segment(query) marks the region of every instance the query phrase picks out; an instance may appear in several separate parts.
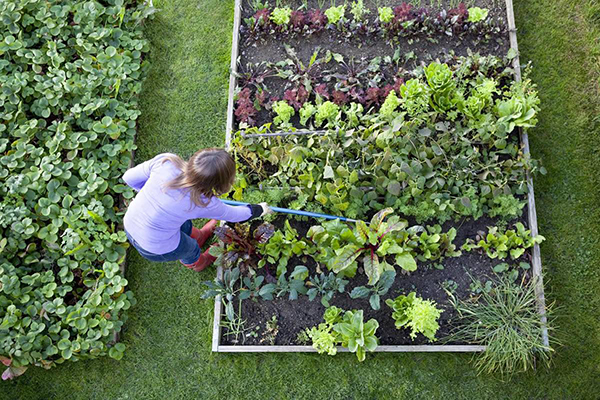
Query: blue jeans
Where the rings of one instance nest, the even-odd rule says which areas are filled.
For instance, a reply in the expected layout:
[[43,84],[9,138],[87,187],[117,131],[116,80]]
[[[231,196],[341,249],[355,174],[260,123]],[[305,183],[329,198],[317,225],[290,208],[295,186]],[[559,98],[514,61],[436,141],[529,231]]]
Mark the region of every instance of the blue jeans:
[[167,262],[180,260],[185,264],[192,264],[198,260],[201,254],[201,249],[196,240],[191,237],[192,223],[189,219],[181,227],[181,236],[179,244],[177,248],[169,253],[158,255],[144,250],[131,236],[126,230],[125,232],[129,241],[136,250],[145,258],[151,261],[158,262]]

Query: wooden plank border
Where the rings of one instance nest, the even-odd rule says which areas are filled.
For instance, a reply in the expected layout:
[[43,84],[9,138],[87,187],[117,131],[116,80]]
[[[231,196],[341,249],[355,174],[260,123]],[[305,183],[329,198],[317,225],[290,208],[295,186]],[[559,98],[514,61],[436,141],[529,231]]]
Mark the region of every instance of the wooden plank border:
[[[317,351],[311,346],[264,346],[220,345],[222,302],[219,295],[215,299],[212,345],[212,352],[235,353],[271,352],[275,353],[286,352],[290,353],[303,352],[313,353]],[[234,20],[231,59],[225,147],[229,150],[233,129],[233,114],[239,47],[239,30],[241,19],[241,0],[235,0]],[[484,352],[488,346],[473,345],[384,345],[376,347],[375,352]],[[546,326],[545,305],[539,244],[535,244],[533,251],[532,271],[537,280],[536,287],[536,294],[538,302],[538,308],[544,326],[542,334],[544,344],[548,346],[548,334]],[[528,208],[529,224],[533,236],[537,235],[538,231],[532,178],[528,172],[527,176],[528,192]],[[507,16],[509,32],[510,45],[518,54],[518,50],[512,0],[506,0]],[[516,80],[521,81],[521,74],[518,56],[512,61]],[[524,153],[529,154],[529,144],[527,134],[521,131],[521,139]],[[223,279],[223,269],[219,266],[217,270],[217,279]],[[349,352],[346,348],[338,347],[338,352]]]
[[[535,280],[535,291],[538,310],[542,324],[542,341],[545,346],[549,346],[549,341],[543,280],[542,266],[541,261],[541,254],[539,244],[536,243],[533,248],[532,261],[532,269]],[[522,77],[519,56],[517,36],[517,30],[514,15],[513,0],[506,0],[507,16],[510,45],[515,52],[516,56],[512,61],[516,81],[521,81]],[[532,236],[536,236],[539,234],[538,229],[533,181],[530,172],[527,170],[528,204],[528,221]],[[530,154],[530,148],[527,134],[520,128],[520,133],[523,151],[527,158]]]

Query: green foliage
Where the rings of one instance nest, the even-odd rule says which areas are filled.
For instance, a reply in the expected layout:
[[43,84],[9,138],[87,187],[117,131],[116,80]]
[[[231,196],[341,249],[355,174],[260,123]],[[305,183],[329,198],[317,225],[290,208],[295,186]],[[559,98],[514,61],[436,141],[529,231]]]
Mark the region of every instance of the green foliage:
[[429,109],[429,91],[426,85],[417,79],[411,79],[400,87],[400,94],[404,101],[403,105],[408,114],[414,122],[412,123],[419,124],[422,122],[427,119],[427,113]]
[[309,102],[305,102],[299,111],[300,120],[300,124],[307,127],[307,123],[310,118],[317,112],[317,107],[313,104]]
[[289,24],[292,11],[290,7],[277,7],[272,10],[270,18],[276,25],[282,26],[280,25],[285,25]]
[[332,6],[326,10],[325,9],[325,14],[327,18],[329,23],[334,25],[339,23],[344,22],[344,18],[346,6],[344,3],[344,5],[336,6]]
[[498,100],[496,103],[496,111],[499,118],[497,123],[504,127],[507,132],[512,132],[515,127],[522,127],[527,128],[535,126],[537,123],[536,115],[539,110],[539,99],[534,87],[529,79],[525,79],[520,82],[513,82],[508,93],[509,97],[505,100]]
[[517,230],[508,230],[500,233],[498,227],[492,227],[488,229],[488,233],[480,239],[479,234],[476,242],[469,238],[462,247],[463,250],[470,251],[473,249],[481,249],[492,259],[498,258],[503,260],[509,253],[512,259],[516,259],[520,257],[525,253],[526,249],[533,247],[536,243],[540,243],[546,239],[542,235],[532,236],[530,230],[526,230],[523,224],[519,222],[514,225]]
[[279,126],[286,127],[290,126],[289,122],[291,118],[296,113],[293,107],[288,105],[286,101],[282,100],[274,103],[272,107],[277,116],[272,121]]
[[388,95],[385,100],[380,110],[380,116],[387,120],[391,120],[395,116],[395,112],[398,107],[401,103],[394,90],[392,90]]
[[367,19],[366,18],[366,17],[370,12],[369,8],[365,7],[364,2],[364,0],[353,0],[350,11],[353,16],[355,22],[361,22]]
[[317,111],[315,117],[315,124],[319,127],[323,125],[323,122],[327,121],[327,127],[334,123],[339,113],[339,106],[331,101],[326,101],[317,106]]
[[74,361],[108,355],[119,360],[123,356],[124,344],[113,345],[114,333],[120,331],[126,317],[124,313],[135,301],[119,268],[128,246],[125,235],[117,227],[122,215],[118,207],[119,197],[133,198],[133,190],[120,183],[120,178],[129,165],[139,110],[137,100],[148,65],[142,60],[149,47],[142,35],[141,23],[154,9],[141,5],[110,2],[106,4],[72,1],[36,1],[22,2],[9,0],[0,3],[0,12],[3,22],[0,28],[0,113],[3,122],[0,128],[0,356],[7,358],[7,378],[17,376],[33,365],[48,368],[68,360]]
[[415,292],[411,292],[408,296],[400,295],[395,300],[390,299],[386,300],[386,304],[393,309],[392,317],[395,321],[396,328],[399,329],[406,327],[411,329],[410,335],[413,340],[419,332],[432,341],[436,341],[435,334],[439,328],[438,320],[443,310],[436,308],[435,302],[417,297]]
[[326,353],[333,356],[337,353],[336,344],[338,344],[349,349],[349,351],[356,354],[359,361],[364,361],[367,351],[373,351],[377,348],[378,340],[375,334],[379,325],[377,321],[372,319],[365,323],[363,319],[363,310],[344,311],[336,307],[329,307],[324,314],[325,323],[321,323],[318,327],[314,327],[307,332],[319,354]]
[[[507,278],[502,277],[492,290],[482,292],[478,302],[457,299],[454,295],[448,293],[451,303],[459,314],[458,325],[449,340],[465,340],[470,343],[486,345],[487,349],[478,357],[474,359],[476,367],[482,372],[505,375],[511,375],[517,372],[523,372],[537,367],[538,361],[548,364],[553,351],[551,347],[544,344],[542,338],[542,329],[551,329],[548,324],[541,321],[536,300],[535,288],[536,280],[513,283]],[[548,308],[545,316],[552,318],[552,308]]]
[[380,7],[378,8],[378,12],[379,20],[384,24],[392,22],[394,15],[393,11],[391,7]]
[[371,287],[359,286],[354,288],[350,294],[351,299],[369,297],[370,304],[373,310],[380,310],[380,300],[382,296],[386,295],[393,284],[396,276],[396,270],[387,270],[382,273],[380,280],[376,284]]
[[296,300],[299,294],[307,294],[308,290],[305,285],[305,280],[308,275],[308,270],[305,266],[297,265],[291,275],[288,281],[285,272],[280,275],[277,282],[276,293],[278,298],[289,293],[289,300]]
[[284,231],[276,230],[267,243],[257,245],[257,252],[264,256],[258,263],[259,268],[263,266],[268,262],[271,264],[277,264],[277,275],[279,276],[286,271],[288,262],[291,257],[309,253],[309,245],[303,240],[298,240],[298,235],[296,230],[291,227],[289,220],[285,220]]
[[487,9],[483,9],[478,7],[472,7],[467,10],[468,12],[468,20],[469,22],[476,23],[482,21],[486,19],[489,11]]
[[235,224],[233,228],[227,225],[220,226],[216,228],[214,234],[217,239],[222,242],[222,246],[212,246],[209,251],[212,256],[216,257],[215,264],[226,268],[238,266],[245,272],[249,269],[255,267],[254,261],[252,255],[255,254],[258,246],[265,245],[274,236],[275,228],[272,224],[266,222],[258,226],[251,235],[250,224]]
[[327,275],[324,273],[310,277],[310,278],[306,285],[310,287],[306,294],[308,295],[309,301],[313,301],[317,296],[321,296],[321,302],[325,307],[329,307],[329,302],[336,293],[343,293],[348,281],[336,276],[332,271]]

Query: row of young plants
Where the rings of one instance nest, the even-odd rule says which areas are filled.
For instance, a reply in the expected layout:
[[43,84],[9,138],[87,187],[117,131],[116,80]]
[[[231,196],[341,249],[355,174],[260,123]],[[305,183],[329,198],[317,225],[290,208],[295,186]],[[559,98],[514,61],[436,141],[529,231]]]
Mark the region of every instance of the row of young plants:
[[[357,115],[378,113],[391,91],[416,106],[426,107],[429,97],[436,88],[430,84],[423,87],[412,81],[428,75],[446,73],[440,70],[438,64],[447,64],[451,68],[451,75],[443,79],[453,78],[458,83],[448,98],[447,108],[452,106],[450,117],[459,112],[467,113],[470,108],[483,107],[476,98],[469,98],[469,80],[489,78],[496,82],[496,86],[485,90],[491,90],[490,95],[512,81],[511,53],[506,57],[471,55],[467,57],[450,57],[444,62],[431,60],[429,71],[421,67],[410,70],[404,68],[414,58],[414,54],[403,54],[397,49],[392,56],[378,57],[368,60],[345,59],[341,54],[317,48],[308,62],[303,62],[292,47],[284,45],[288,58],[278,62],[261,62],[242,66],[237,73],[238,83],[234,113],[240,128],[255,127],[260,117],[267,114],[269,120],[274,120],[277,128],[299,127],[314,128],[343,123],[348,124],[350,128],[356,128],[357,123],[368,123],[368,121],[359,121]],[[331,122],[328,109],[347,112]],[[422,99],[416,97],[420,94]]]
[[257,128],[247,128],[235,134],[232,144],[239,168],[239,178],[232,194],[233,199],[251,201],[266,197],[271,204],[287,203],[293,208],[303,208],[361,218],[389,206],[398,213],[414,217],[420,222],[432,219],[443,221],[460,216],[478,217],[485,215],[510,220],[521,216],[527,191],[526,171],[544,171],[537,162],[522,153],[517,128],[535,126],[539,102],[535,88],[528,79],[518,82],[507,80],[506,69],[480,69],[479,57],[475,56],[453,66],[435,62],[411,72],[412,77],[399,87],[399,94],[391,90],[379,110],[371,109],[365,111],[361,104],[353,102],[340,106],[316,94],[315,102],[305,102],[299,110],[300,115],[315,122],[307,125],[310,131],[316,126],[326,129],[322,134],[263,137],[274,125],[293,131],[290,121],[296,110],[282,99],[273,107],[277,115],[272,122]]
[[149,47],[143,37],[141,23],[154,10],[137,1],[109,0],[102,3],[71,0],[32,0],[26,2],[10,0],[0,3],[0,14],[3,22],[0,32],[0,114],[3,123],[0,128],[0,359],[7,368],[2,375],[4,380],[23,374],[30,365],[48,368],[60,363],[107,355],[120,360],[126,345],[113,341],[126,319],[125,311],[136,302],[120,270],[128,246],[120,225],[119,197],[133,198],[133,191],[119,181],[131,161],[138,110],[137,99],[148,64],[142,60]]
[[380,7],[373,9],[365,5],[363,0],[356,0],[339,5],[332,4],[327,10],[324,7],[309,9],[304,5],[295,10],[288,6],[269,8],[267,4],[257,2],[254,15],[244,20],[242,32],[246,34],[246,40],[251,42],[276,36],[281,38],[306,37],[323,31],[338,32],[342,37],[349,39],[358,35],[369,36],[386,39],[393,42],[403,37],[422,36],[434,41],[436,36],[462,36],[470,34],[481,40],[488,40],[506,32],[505,22],[503,18],[494,19],[488,16],[489,10],[476,7],[467,8],[464,3],[459,3],[456,8],[441,11],[420,7],[404,2],[394,7]]

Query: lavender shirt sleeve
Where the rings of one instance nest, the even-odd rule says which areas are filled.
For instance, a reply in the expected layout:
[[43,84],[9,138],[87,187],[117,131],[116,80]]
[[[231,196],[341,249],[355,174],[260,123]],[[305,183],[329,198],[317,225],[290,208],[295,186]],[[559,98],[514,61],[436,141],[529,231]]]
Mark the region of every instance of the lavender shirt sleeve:
[[152,168],[157,162],[163,158],[167,154],[159,154],[152,159],[144,162],[126,171],[122,178],[128,186],[139,192],[143,187],[147,180],[149,179]]
[[231,206],[224,204],[219,198],[214,197],[206,208],[199,207],[198,210],[200,215],[195,218],[205,218],[209,217],[215,219],[230,222],[240,222],[248,220],[252,217],[252,209],[248,206]]

